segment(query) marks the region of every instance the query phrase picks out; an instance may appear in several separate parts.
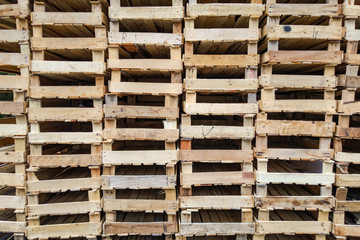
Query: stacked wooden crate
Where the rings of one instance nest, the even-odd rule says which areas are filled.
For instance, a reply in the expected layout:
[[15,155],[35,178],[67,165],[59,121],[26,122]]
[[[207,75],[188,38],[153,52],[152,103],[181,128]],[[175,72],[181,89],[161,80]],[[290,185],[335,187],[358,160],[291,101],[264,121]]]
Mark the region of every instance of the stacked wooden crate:
[[28,195],[27,217],[28,221],[27,234],[28,239],[37,239],[81,237],[92,239],[101,235],[101,202],[100,193],[101,173],[102,129],[105,68],[105,51],[107,47],[107,19],[105,15],[108,7],[107,1],[89,1],[85,0],[75,1],[45,1],[35,1],[32,16],[33,37],[31,39],[32,47],[31,76],[29,91],[29,105],[28,114],[30,126],[29,140],[30,148],[27,189]]
[[179,101],[178,97],[182,92],[182,63],[181,56],[182,34],[182,22],[184,14],[183,0],[150,1],[142,0],[133,0],[127,1],[111,0],[109,11],[110,21],[108,67],[111,71],[111,79],[105,99],[104,111],[105,115],[103,160],[104,168],[102,178],[103,204],[106,217],[103,230],[103,236],[110,238],[117,235],[142,235],[151,238],[158,235],[170,240],[177,231],[176,166],[178,158],[176,143],[179,137],[178,123],[179,111]]
[[352,237],[360,237],[360,224],[359,220],[360,214],[360,198],[359,194],[360,182],[360,104],[360,91],[359,93],[360,83],[359,69],[360,61],[359,48],[360,34],[359,26],[360,16],[360,6],[358,2],[354,1],[344,1],[343,7],[344,25],[346,31],[345,36],[346,49],[344,61],[345,65],[345,74],[339,76],[339,83],[338,94],[339,98],[338,105],[338,116],[336,130],[334,140],[334,145],[336,169],[336,178],[335,182],[336,190],[335,194],[336,204],[333,216],[333,233],[337,239],[352,239]]
[[27,132],[26,105],[26,92],[28,87],[29,79],[30,50],[29,43],[29,21],[30,8],[28,0],[20,0],[16,1],[1,1],[0,6],[0,99],[0,112],[1,116],[0,121],[0,237],[9,238],[14,235],[16,239],[24,238],[26,223],[25,211],[26,197],[25,183],[26,175],[26,136]]
[[334,201],[332,195],[332,185],[336,179],[333,173],[333,151],[331,147],[331,142],[335,127],[333,116],[336,112],[335,90],[336,86],[335,66],[342,63],[342,53],[340,49],[340,41],[343,36],[342,20],[340,13],[340,7],[336,0],[330,0],[318,3],[311,1],[294,2],[267,0],[266,5],[266,16],[263,21],[262,40],[260,45],[261,59],[261,74],[260,81],[261,91],[260,110],[256,122],[256,149],[255,155],[257,160],[255,204],[257,211],[255,219],[256,229],[256,239],[265,239],[266,234],[270,238],[274,236],[293,235],[307,238],[312,237],[318,240],[324,240],[331,231],[331,224],[329,217]]
[[228,236],[238,239],[246,239],[254,234],[252,187],[255,181],[253,169],[253,153],[251,143],[255,136],[254,117],[258,110],[256,95],[258,87],[257,69],[259,57],[257,53],[257,44],[260,36],[259,25],[259,17],[263,14],[264,7],[260,1],[223,1],[219,3],[192,0],[188,2],[184,33],[185,37],[185,48],[184,63],[186,71],[184,86],[184,99],[181,126],[181,133],[180,158],[181,162],[180,185],[180,204],[181,212],[179,237],[184,239],[188,237],[216,235],[220,238]]

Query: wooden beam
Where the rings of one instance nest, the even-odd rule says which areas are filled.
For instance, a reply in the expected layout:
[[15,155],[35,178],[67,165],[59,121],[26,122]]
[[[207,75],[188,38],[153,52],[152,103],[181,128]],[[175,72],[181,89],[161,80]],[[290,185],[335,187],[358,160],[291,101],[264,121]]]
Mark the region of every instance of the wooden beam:
[[180,223],[180,233],[182,236],[205,235],[225,235],[246,234],[254,234],[254,223]]
[[193,55],[184,55],[184,63],[185,67],[199,67],[197,68],[206,67],[232,67],[234,68],[251,66],[258,65],[259,60],[259,56],[256,54],[249,54],[227,55],[219,55],[199,54]]
[[179,200],[180,208],[183,209],[212,209],[227,210],[232,209],[239,210],[243,208],[250,208],[254,207],[254,200],[252,196],[231,196],[181,196]]
[[182,71],[183,69],[182,62],[181,60],[171,59],[109,59],[108,62],[108,68],[113,69],[131,70],[146,71]]
[[83,132],[44,132],[42,133],[29,133],[28,136],[28,140],[30,144],[57,144],[61,143],[66,144],[86,144],[101,143],[102,139],[101,133]]
[[62,215],[79,214],[83,214],[96,212],[100,212],[101,211],[100,200],[99,202],[91,201],[85,201],[83,202],[77,202],[55,203],[47,204],[29,205],[25,208],[28,215],[29,216],[35,216],[56,215]]
[[39,156],[33,155],[28,156],[29,163],[34,167],[51,167],[70,166],[74,166],[87,167],[92,165],[94,166],[98,166],[102,164],[102,159],[101,155],[89,154],[74,154],[70,155],[43,155]]
[[160,119],[171,118],[175,119],[178,118],[179,114],[179,109],[175,107],[163,107],[143,106],[139,106],[119,105],[115,106],[111,105],[104,105],[104,111],[105,117],[114,118],[143,118]]
[[189,162],[223,162],[252,162],[253,158],[253,151],[251,150],[181,150],[180,153],[180,161]]
[[143,235],[162,234],[166,233],[167,234],[175,234],[177,231],[176,222],[111,222],[105,221],[104,226],[104,234],[106,235],[125,234],[139,234]]
[[286,148],[288,149],[280,148],[270,148],[268,149],[256,149],[255,152],[255,157],[260,158],[272,159],[291,160],[329,160],[333,158],[333,150],[331,149],[292,149]]
[[265,53],[261,57],[261,63],[276,64],[332,64],[337,65],[342,63],[343,53],[342,51],[315,50],[308,50],[304,51],[296,50],[282,50],[280,51],[269,51]]
[[335,174],[313,173],[291,173],[263,172],[256,172],[256,178],[257,182],[264,183],[273,183],[296,184],[304,184],[302,185],[309,184],[307,185],[331,184],[335,183]]
[[289,39],[302,39],[335,40],[342,40],[345,34],[343,26],[326,26],[304,25],[271,25],[264,28],[263,36],[270,40]]
[[101,180],[100,177],[96,177],[98,178],[85,178],[63,179],[51,180],[31,181],[27,181],[28,192],[35,193],[44,193],[57,192],[76,191],[94,189],[100,189],[100,184]]
[[189,115],[238,115],[253,114],[258,113],[258,104],[256,103],[186,103],[185,101],[184,106],[184,112]]
[[85,108],[75,107],[71,108],[63,107],[46,107],[44,108],[29,108],[28,110],[29,122],[46,121],[68,121],[72,122],[76,121],[81,122],[102,121],[103,117],[103,108],[89,108],[91,107]]
[[335,122],[306,121],[297,121],[275,120],[265,120],[257,119],[256,122],[256,134],[260,136],[301,136],[324,137],[332,137],[335,130]]
[[119,20],[130,19],[134,20],[134,19],[157,20],[171,20],[182,19],[184,16],[184,8],[181,6],[172,6],[168,7],[168,6],[155,7],[151,6],[147,7],[120,7],[109,6],[109,18],[113,20],[115,19]]
[[308,99],[302,100],[297,99],[295,100],[281,100],[267,101],[261,100],[259,105],[261,110],[267,112],[297,112],[318,113],[336,113],[336,100],[324,100],[312,99]]
[[120,211],[126,211],[124,212],[134,211],[136,212],[143,211],[150,212],[148,211],[161,212],[176,212],[178,207],[177,206],[177,201],[173,200],[159,200],[139,199],[103,199],[103,209],[105,212]]
[[276,3],[274,4],[268,4],[267,7],[267,13],[271,16],[293,15],[298,16],[304,15],[305,16],[339,16],[339,14],[341,14],[340,4],[315,4],[311,3],[311,5],[307,4],[290,4],[286,3],[282,4],[280,3]]
[[49,98],[72,99],[77,99],[98,98],[102,98],[105,91],[104,87],[98,86],[31,86],[29,89],[29,96],[34,99]]
[[323,210],[324,211],[329,211],[333,208],[335,204],[335,200],[333,197],[321,196],[255,196],[255,204],[257,208],[278,209],[291,209],[289,210],[297,209],[301,210],[309,208],[314,209],[314,208]]
[[174,45],[181,45],[182,41],[182,34],[164,33],[155,32],[157,33],[137,32],[109,32],[108,34],[109,44],[112,45],[134,44],[157,45],[171,46]]
[[256,232],[259,234],[288,234],[292,235],[297,234],[323,234],[325,235],[330,233],[332,223],[329,221],[256,221]]
[[258,79],[184,79],[184,88],[186,91],[207,92],[234,92],[253,91],[257,91],[258,85]]
[[35,60],[31,61],[31,71],[34,73],[39,74],[43,73],[54,74],[78,73],[93,74],[104,74],[105,68],[105,63],[101,62],[79,61],[33,61]]
[[175,188],[176,184],[176,175],[130,175],[132,176],[126,175],[102,175],[101,180],[102,178],[102,188],[105,189],[147,189],[151,188],[162,189],[170,189]]
[[181,130],[181,138],[202,139],[251,139],[255,137],[255,127],[247,127],[225,126],[188,126],[182,125]]
[[[28,41],[29,39],[29,31],[27,30],[17,30],[3,29],[1,30],[0,31],[0,42],[13,42]],[[1,7],[3,5],[0,5],[0,9]],[[1,9],[0,11],[0,16],[1,14]]]
[[109,84],[109,92],[113,93],[130,94],[147,95],[145,94],[156,95],[178,95],[182,94],[182,85],[180,82],[179,84],[175,83],[156,83],[134,82],[116,82],[110,81]]
[[178,140],[179,138],[179,130],[177,129],[162,129],[140,128],[123,128],[121,129],[104,129],[103,134],[104,139],[125,140],[138,140],[161,141],[165,141],[174,142]]
[[195,42],[199,41],[204,42],[226,42],[247,41],[258,41],[260,36],[259,29],[237,28],[228,29],[226,28],[221,28],[207,29],[185,29],[184,32],[185,38],[187,42]]
[[190,186],[195,185],[197,186],[213,184],[216,185],[233,185],[250,184],[254,184],[255,179],[254,172],[229,171],[225,172],[208,172],[186,173],[181,174],[181,186]]
[[102,151],[102,158],[103,164],[108,165],[133,165],[131,164],[138,165],[154,165],[152,164],[161,165],[165,165],[171,163],[176,163],[178,159],[178,154],[179,154],[178,150],[152,150],[148,151]]
[[187,16],[191,17],[204,16],[217,16],[215,17],[224,16],[240,15],[243,16],[262,16],[265,7],[261,4],[241,4],[237,3],[231,4],[232,3],[220,4],[215,4],[207,3],[205,4],[189,4],[187,10]]
[[94,13],[92,12],[32,12],[32,25],[52,25],[56,24],[69,25],[76,25],[76,24],[96,26],[102,26],[104,22],[103,16],[102,16],[101,12]]

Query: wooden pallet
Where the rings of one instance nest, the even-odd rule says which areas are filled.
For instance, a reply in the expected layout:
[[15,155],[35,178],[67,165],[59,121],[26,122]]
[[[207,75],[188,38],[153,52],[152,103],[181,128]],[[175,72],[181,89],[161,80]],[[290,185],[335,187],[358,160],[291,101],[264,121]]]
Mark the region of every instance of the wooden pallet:
[[[187,14],[188,18],[185,19],[185,27],[184,31],[185,39],[185,48],[184,63],[186,70],[186,79],[193,81],[197,81],[197,73],[202,76],[211,76],[211,77],[228,74],[232,79],[245,74],[245,83],[249,84],[251,80],[256,78],[256,71],[259,58],[257,51],[257,43],[259,39],[259,18],[264,10],[261,1],[254,0],[249,3],[199,3],[196,1],[189,1],[187,8]],[[235,20],[235,15],[240,16],[238,20]],[[234,83],[239,79],[233,79]]]
[[101,182],[99,166],[94,166],[87,168],[71,167],[55,168],[37,167],[31,166],[28,170],[28,180],[27,184],[28,192],[28,204],[26,208],[28,225],[26,229],[28,239],[41,239],[58,238],[85,237],[93,239],[101,234],[101,209],[100,186]]
[[[340,50],[340,41],[344,35],[344,31],[341,25],[341,16],[340,5],[335,1],[329,0],[324,3],[306,3],[302,4],[294,3],[278,3],[274,0],[268,0],[266,3],[266,12],[267,16],[265,25],[262,32],[262,36],[265,40],[261,49],[266,49],[266,51],[261,57],[261,63],[269,65],[280,64],[316,64],[337,65],[342,62],[342,53]],[[311,11],[309,11],[309,4],[311,4]]]
[[[34,5],[34,12],[32,12],[33,37],[31,37],[33,57],[31,63],[31,71],[36,74],[80,74],[103,75],[105,71],[105,50],[107,47],[107,39],[106,30],[107,20],[102,9],[107,7],[106,1],[82,1],[78,2],[78,10],[74,11],[76,3],[72,3],[68,2],[61,5],[56,5],[53,1],[44,1],[36,1]],[[46,9],[57,9],[52,11],[46,11]],[[87,6],[88,12],[83,12]]]
[[[172,0],[169,6],[169,1],[164,2],[165,6],[148,6],[141,2],[136,3],[128,2],[136,6],[121,5],[120,0],[110,2],[109,15],[111,19],[109,37],[109,52],[108,67],[113,72],[109,86],[109,92],[126,93],[148,93],[148,92],[156,94],[157,90],[167,94],[175,91],[178,96],[178,90],[181,85],[181,73],[182,69],[181,52],[182,37],[181,32],[181,20],[183,19],[184,13],[182,0]],[[140,78],[164,78],[171,79],[171,84],[148,83],[143,86],[139,84],[123,81],[127,79]]]
[[[152,151],[103,151],[103,157],[105,162],[104,169],[104,174],[102,175],[103,205],[106,215],[106,219],[104,223],[103,236],[109,238],[114,235],[167,235],[167,239],[177,232],[176,214],[178,207],[175,188],[176,184],[176,172],[175,165],[178,154],[176,150]],[[137,159],[140,154],[146,161],[139,163]],[[103,148],[107,149],[108,144],[105,144]],[[136,164],[145,164],[140,167]]]

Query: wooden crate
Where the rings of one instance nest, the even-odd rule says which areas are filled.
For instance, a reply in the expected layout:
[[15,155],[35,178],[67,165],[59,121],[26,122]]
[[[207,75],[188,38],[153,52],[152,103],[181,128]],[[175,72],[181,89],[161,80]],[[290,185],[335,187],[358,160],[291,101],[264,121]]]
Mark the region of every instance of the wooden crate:
[[106,69],[105,62],[105,50],[107,46],[106,26],[108,25],[104,11],[107,7],[106,1],[85,1],[73,2],[67,1],[63,4],[45,0],[35,2],[32,14],[33,37],[31,38],[33,55],[31,63],[31,71],[35,74],[82,74],[103,75]]
[[[29,166],[28,173],[27,189],[28,193],[28,204],[26,208],[28,225],[26,229],[28,239],[37,239],[42,238],[44,239],[66,237],[64,238],[81,237],[93,238],[101,235],[101,209],[100,186],[101,182],[99,166],[88,167],[55,167],[51,168],[38,166]],[[56,158],[57,155],[52,155]]]

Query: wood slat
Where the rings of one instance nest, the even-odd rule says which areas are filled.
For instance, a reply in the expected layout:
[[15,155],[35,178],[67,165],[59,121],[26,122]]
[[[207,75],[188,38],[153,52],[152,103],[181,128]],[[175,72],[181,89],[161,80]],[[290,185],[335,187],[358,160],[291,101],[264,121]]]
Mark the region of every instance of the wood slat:
[[147,165],[152,165],[154,164],[159,165],[163,165],[171,163],[177,163],[179,151],[175,150],[153,150],[149,151],[102,151],[102,158],[103,164],[116,165],[138,165],[142,164]]
[[102,175],[101,180],[102,178],[102,187],[105,189],[146,189],[153,188],[168,189],[175,188],[176,184],[176,175],[133,175],[129,176],[121,175],[116,175],[112,176],[108,175]]

